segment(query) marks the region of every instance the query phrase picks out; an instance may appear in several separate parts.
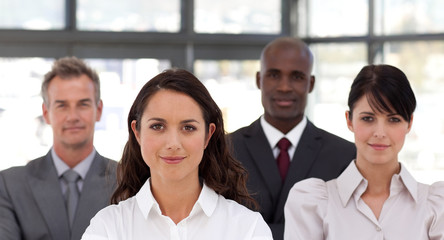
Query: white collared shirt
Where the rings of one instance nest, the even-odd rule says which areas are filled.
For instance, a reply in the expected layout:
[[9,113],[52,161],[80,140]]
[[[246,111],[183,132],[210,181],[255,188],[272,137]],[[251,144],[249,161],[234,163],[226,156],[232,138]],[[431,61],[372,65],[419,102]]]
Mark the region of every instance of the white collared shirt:
[[401,172],[392,177],[390,188],[390,194],[383,207],[378,220],[370,208],[361,198],[367,187],[368,183],[358,170],[353,160],[346,170],[336,179],[326,182],[322,180],[313,178],[301,181],[295,184],[289,194],[285,207],[285,227],[284,238],[289,240],[306,239],[316,240],[327,239],[353,240],[357,239],[382,240],[444,240],[444,182],[439,182],[429,185],[417,183],[401,163]]
[[303,132],[307,124],[307,120],[305,116],[303,117],[302,121],[286,134],[284,134],[279,130],[274,127],[265,120],[264,116],[261,116],[260,121],[265,135],[269,143],[272,150],[273,150],[274,158],[276,159],[279,153],[279,148],[278,150],[277,144],[279,140],[285,137],[291,142],[291,146],[288,149],[289,156],[291,162],[295,151],[300,139]]
[[199,197],[188,217],[184,219],[176,225],[168,216],[162,215],[160,208],[153,196],[150,189],[150,182],[148,179],[138,193],[134,196],[116,205],[111,205],[99,211],[91,221],[89,226],[83,236],[81,240],[97,240],[102,239],[117,240],[128,239],[135,240],[142,239],[147,240],[151,239],[160,240],[164,239],[185,240],[206,240],[210,239],[215,240],[239,239],[272,240],[272,235],[270,229],[259,213],[250,210],[234,201],[225,199],[224,197],[218,194],[204,184]]

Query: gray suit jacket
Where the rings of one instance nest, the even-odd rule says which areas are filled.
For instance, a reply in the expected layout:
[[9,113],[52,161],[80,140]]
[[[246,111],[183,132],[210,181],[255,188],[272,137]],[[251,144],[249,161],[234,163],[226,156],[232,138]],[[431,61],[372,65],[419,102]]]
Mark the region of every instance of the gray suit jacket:
[[339,137],[316,127],[314,124],[308,121],[295,152],[288,171],[286,179],[282,183],[277,165],[268,141],[260,123],[260,118],[249,126],[239,129],[229,135],[232,142],[234,156],[241,162],[248,172],[247,186],[249,191],[258,202],[260,207],[259,211],[272,230],[273,236],[275,240],[279,240],[283,239],[284,224],[284,206],[290,189],[297,182],[304,179],[312,177],[320,178],[326,181],[338,177],[340,174],[356,156],[356,149],[354,144]]
[[116,176],[115,172],[117,163],[96,153],[95,157],[85,178],[78,205],[71,233],[63,196],[54,164],[50,152],[46,155],[29,162],[26,166],[14,167],[0,172],[0,235],[2,240],[15,240],[22,239],[31,240],[35,239],[44,240],[76,240],[80,239],[91,219],[98,211],[110,204],[110,197],[116,186]]

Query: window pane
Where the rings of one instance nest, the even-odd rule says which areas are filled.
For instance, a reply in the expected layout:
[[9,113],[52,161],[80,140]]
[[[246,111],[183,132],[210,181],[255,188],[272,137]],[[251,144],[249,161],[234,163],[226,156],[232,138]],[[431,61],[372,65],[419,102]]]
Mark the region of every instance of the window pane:
[[255,0],[227,0],[223,1],[203,0],[195,0],[195,20],[194,22],[195,32],[202,33],[228,33],[232,34],[251,33],[278,34],[281,32],[281,0],[262,0],[259,2]]
[[345,111],[348,109],[347,102],[348,95],[352,81],[361,68],[367,63],[367,49],[365,43],[358,43],[336,44],[332,43],[330,44],[316,44],[310,45],[314,55],[314,64],[315,86],[313,92],[309,94],[308,107],[306,113],[311,120],[319,127],[354,142],[352,134],[346,126],[345,115]]
[[[47,153],[52,145],[52,130],[50,126],[45,124],[42,117],[40,89],[43,76],[52,67],[53,59],[29,58],[0,58],[0,160],[0,170],[11,166],[22,165],[28,161]],[[145,59],[84,59],[88,64],[99,73],[101,81],[101,94],[104,105],[102,116],[100,122],[96,123],[96,129],[94,143],[97,150],[103,155],[119,161],[124,145],[128,139],[126,122],[128,112],[135,97],[143,85],[151,78],[163,70],[171,67],[169,60]]]
[[366,35],[368,31],[368,0],[337,0],[333,1],[317,0],[302,0],[298,2],[298,11],[299,19],[298,30],[299,36],[306,37],[319,37],[354,36]]
[[228,132],[233,132],[239,128],[250,124],[260,116],[263,112],[261,103],[260,92],[256,85],[255,77],[256,73],[259,69],[259,60],[246,60],[242,61],[226,60],[219,61],[205,60],[196,60],[194,66],[196,76],[203,82],[222,111],[224,116],[225,130]]
[[386,35],[393,34],[403,34],[426,33],[439,33],[444,31],[444,14],[442,14],[442,9],[444,9],[444,1],[440,0],[388,0],[375,0],[375,30],[376,34]]
[[65,1],[55,0],[41,0],[37,1],[33,0],[0,0],[0,28],[9,29],[19,29],[42,30],[50,30],[63,29],[65,26]]
[[77,9],[77,25],[78,29],[83,30],[114,31],[130,31],[143,32],[147,31],[156,32],[178,32],[180,29],[180,0],[165,0],[161,1],[155,0],[97,0],[93,1],[85,0],[78,0]]
[[443,109],[444,95],[444,68],[444,44],[441,40],[434,42],[408,42],[400,43],[394,42],[385,44],[377,57],[377,61],[381,63],[391,64],[401,69],[407,76],[415,93],[417,101],[417,109],[415,110],[412,129],[408,135],[405,144],[401,153],[400,158],[415,175],[420,182],[430,183],[439,180],[444,180],[444,148],[442,147],[444,142],[444,113]]

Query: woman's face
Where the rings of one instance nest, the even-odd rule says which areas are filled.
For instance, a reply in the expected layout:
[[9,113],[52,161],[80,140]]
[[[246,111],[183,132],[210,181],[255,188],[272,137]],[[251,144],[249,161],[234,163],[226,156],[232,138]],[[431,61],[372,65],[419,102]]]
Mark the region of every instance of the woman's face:
[[354,134],[357,151],[357,161],[365,161],[371,164],[383,164],[397,162],[398,160],[398,155],[404,143],[406,135],[410,130],[412,121],[408,122],[402,118],[399,114],[391,113],[383,113],[373,111],[368,102],[366,96],[362,96],[356,103],[352,114],[352,119],[350,119],[349,111],[346,113],[347,123],[348,127]]
[[198,167],[202,159],[204,150],[215,130],[215,125],[211,122],[207,133],[202,111],[197,102],[188,95],[178,92],[170,90],[160,90],[152,96],[143,112],[140,122],[140,129],[136,130],[136,121],[134,120],[131,125],[132,129],[141,148],[141,154],[146,164],[150,167],[151,177],[153,181],[177,181],[198,180]]

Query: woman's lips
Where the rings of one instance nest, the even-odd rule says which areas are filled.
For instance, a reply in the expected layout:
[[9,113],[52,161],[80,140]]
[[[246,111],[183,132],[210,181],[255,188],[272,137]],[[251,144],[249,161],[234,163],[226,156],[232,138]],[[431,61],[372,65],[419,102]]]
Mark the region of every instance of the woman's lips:
[[389,146],[390,145],[380,144],[369,144],[373,149],[378,150],[384,150],[388,148]]
[[185,158],[186,157],[174,156],[168,156],[164,157],[161,157],[161,159],[165,162],[169,164],[177,164],[184,160]]

